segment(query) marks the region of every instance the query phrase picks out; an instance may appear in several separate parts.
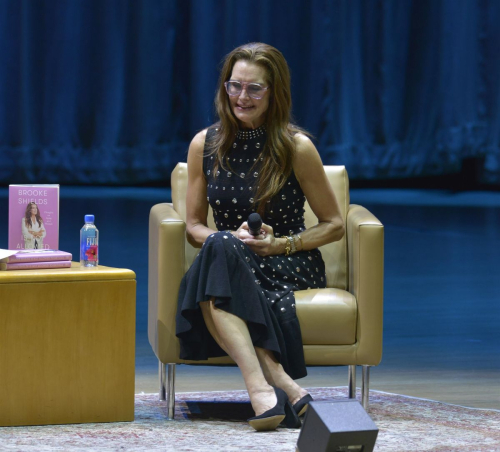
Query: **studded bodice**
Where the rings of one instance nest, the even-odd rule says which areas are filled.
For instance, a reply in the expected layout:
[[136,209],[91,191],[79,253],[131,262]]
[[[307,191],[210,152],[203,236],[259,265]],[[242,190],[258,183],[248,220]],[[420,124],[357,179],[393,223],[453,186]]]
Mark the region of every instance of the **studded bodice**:
[[[238,132],[224,169],[220,167],[214,175],[213,163],[216,157],[205,152],[203,163],[204,172],[207,182],[207,199],[213,210],[215,223],[219,231],[226,230],[237,230],[241,225],[255,209],[253,202],[257,186],[259,174],[263,160],[261,155],[266,139],[265,127],[261,127],[248,132],[242,131]],[[293,171],[282,189],[268,204],[263,218],[263,222],[273,227],[275,236],[296,234],[304,230],[304,205],[305,197],[298,181]],[[213,129],[208,129],[207,140],[213,132]]]

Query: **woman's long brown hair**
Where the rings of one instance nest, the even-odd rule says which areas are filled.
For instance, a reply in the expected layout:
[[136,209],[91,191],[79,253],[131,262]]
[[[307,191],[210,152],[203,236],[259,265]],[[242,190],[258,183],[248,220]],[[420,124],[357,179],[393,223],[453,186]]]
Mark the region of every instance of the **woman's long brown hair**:
[[294,135],[298,132],[309,134],[291,123],[291,85],[289,68],[283,55],[274,47],[261,43],[249,43],[235,49],[225,57],[221,71],[215,101],[216,112],[219,118],[215,131],[207,145],[210,154],[216,155],[214,166],[214,175],[219,167],[226,168],[227,158],[239,127],[231,108],[224,84],[231,76],[234,65],[238,60],[243,60],[259,65],[265,69],[267,82],[270,93],[269,105],[264,123],[267,131],[267,141],[261,155],[263,161],[260,168],[254,205],[260,214],[264,214],[266,203],[281,190],[292,171],[293,158],[295,153]]
[[35,218],[39,225],[41,228],[41,226],[43,222],[42,218],[41,218],[39,209],[36,203],[34,202],[30,202],[27,206],[25,212],[25,223],[27,228],[32,228],[33,226],[31,220],[31,206],[34,205],[37,207],[37,213],[35,217]]

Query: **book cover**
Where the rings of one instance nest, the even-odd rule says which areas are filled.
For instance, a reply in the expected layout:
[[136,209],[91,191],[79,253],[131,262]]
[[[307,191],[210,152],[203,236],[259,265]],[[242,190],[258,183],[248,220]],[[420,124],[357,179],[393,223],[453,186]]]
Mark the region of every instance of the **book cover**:
[[43,269],[56,268],[66,268],[71,267],[71,261],[51,261],[47,262],[32,262],[10,263],[0,263],[0,271],[17,270]]
[[[58,250],[47,250],[43,249],[41,250],[24,250],[18,251],[6,257],[2,258],[2,253],[0,253],[0,263],[9,263],[32,262],[64,261],[71,261],[73,255],[70,253]],[[0,250],[1,252],[6,250]]]
[[42,249],[50,249],[57,250],[59,246],[59,185],[13,185],[9,186],[9,213],[8,246],[9,250]]

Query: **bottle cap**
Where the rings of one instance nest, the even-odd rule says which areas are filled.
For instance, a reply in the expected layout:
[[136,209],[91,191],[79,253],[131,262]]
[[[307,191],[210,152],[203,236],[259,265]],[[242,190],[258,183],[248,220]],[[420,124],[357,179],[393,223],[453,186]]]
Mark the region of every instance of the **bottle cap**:
[[85,215],[85,222],[88,223],[94,223],[94,215],[88,214],[89,215]]

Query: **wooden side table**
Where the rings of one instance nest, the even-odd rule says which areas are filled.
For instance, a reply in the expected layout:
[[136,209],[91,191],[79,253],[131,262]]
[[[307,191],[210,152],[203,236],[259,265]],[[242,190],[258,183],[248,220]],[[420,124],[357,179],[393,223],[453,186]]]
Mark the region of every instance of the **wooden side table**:
[[63,269],[0,271],[0,426],[37,425],[100,422],[133,421],[134,417],[135,368],[135,310],[136,284],[134,271],[100,266],[96,268],[80,268],[80,263],[73,263],[71,268]]

